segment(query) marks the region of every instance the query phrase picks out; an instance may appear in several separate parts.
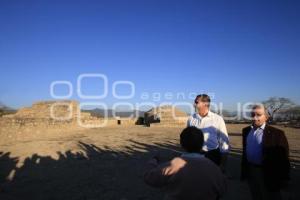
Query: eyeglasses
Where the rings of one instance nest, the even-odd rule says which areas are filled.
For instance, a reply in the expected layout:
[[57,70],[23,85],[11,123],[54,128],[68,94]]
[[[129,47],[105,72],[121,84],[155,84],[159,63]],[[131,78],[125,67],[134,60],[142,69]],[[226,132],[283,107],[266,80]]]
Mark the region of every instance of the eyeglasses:
[[253,113],[251,113],[251,116],[254,117],[259,117],[263,116],[263,114]]
[[208,103],[210,102],[202,101],[195,101],[195,104],[197,104],[201,102],[204,103]]

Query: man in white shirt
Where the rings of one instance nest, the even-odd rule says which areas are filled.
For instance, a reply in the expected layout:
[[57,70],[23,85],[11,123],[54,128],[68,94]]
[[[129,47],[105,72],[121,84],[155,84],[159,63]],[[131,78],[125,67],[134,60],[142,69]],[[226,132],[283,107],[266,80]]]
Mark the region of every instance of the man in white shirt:
[[194,103],[196,109],[196,113],[189,117],[187,124],[188,127],[192,126],[201,129],[204,135],[204,144],[202,149],[205,153],[205,156],[221,167],[222,170],[224,170],[225,164],[226,159],[229,152],[229,139],[225,123],[222,117],[219,115],[210,111],[210,103],[211,101],[209,96],[205,94],[201,94],[196,97]]

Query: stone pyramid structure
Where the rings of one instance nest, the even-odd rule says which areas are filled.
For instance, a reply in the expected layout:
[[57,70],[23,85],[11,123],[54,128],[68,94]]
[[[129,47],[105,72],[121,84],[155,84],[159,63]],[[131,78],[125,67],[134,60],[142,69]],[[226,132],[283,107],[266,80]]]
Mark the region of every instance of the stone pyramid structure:
[[170,105],[165,105],[167,106],[162,106],[150,109],[149,111],[145,112],[144,119],[145,117],[145,124],[149,126],[171,127],[182,127],[186,126],[186,124],[188,117],[186,113],[175,107]]

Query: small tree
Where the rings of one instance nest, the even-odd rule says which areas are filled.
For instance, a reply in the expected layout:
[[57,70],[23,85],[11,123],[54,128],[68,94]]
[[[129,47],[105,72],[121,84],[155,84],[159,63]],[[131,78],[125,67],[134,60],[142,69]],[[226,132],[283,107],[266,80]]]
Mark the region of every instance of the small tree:
[[17,111],[7,106],[0,101],[0,117],[2,117],[4,115],[8,114],[12,114],[16,112]]
[[298,105],[293,107],[292,107],[288,109],[282,111],[282,115],[283,113],[286,117],[286,119],[291,120],[297,120],[300,116],[300,106]]
[[270,116],[269,121],[271,123],[272,123],[274,119],[274,115],[279,111],[285,109],[289,109],[296,105],[288,98],[280,97],[272,97],[267,100],[262,102],[263,105],[267,108],[269,116]]
[[0,101],[0,116],[1,118],[4,113],[4,107],[5,107],[3,103]]

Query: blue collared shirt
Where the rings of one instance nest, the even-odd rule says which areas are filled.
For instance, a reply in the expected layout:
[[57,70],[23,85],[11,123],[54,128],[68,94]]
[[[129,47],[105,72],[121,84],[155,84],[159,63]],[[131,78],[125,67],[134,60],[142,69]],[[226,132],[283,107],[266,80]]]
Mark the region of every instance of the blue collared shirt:
[[247,145],[246,147],[247,159],[250,163],[259,165],[262,164],[262,142],[263,134],[266,124],[264,123],[261,127],[255,128],[253,125],[250,132],[247,137]]

